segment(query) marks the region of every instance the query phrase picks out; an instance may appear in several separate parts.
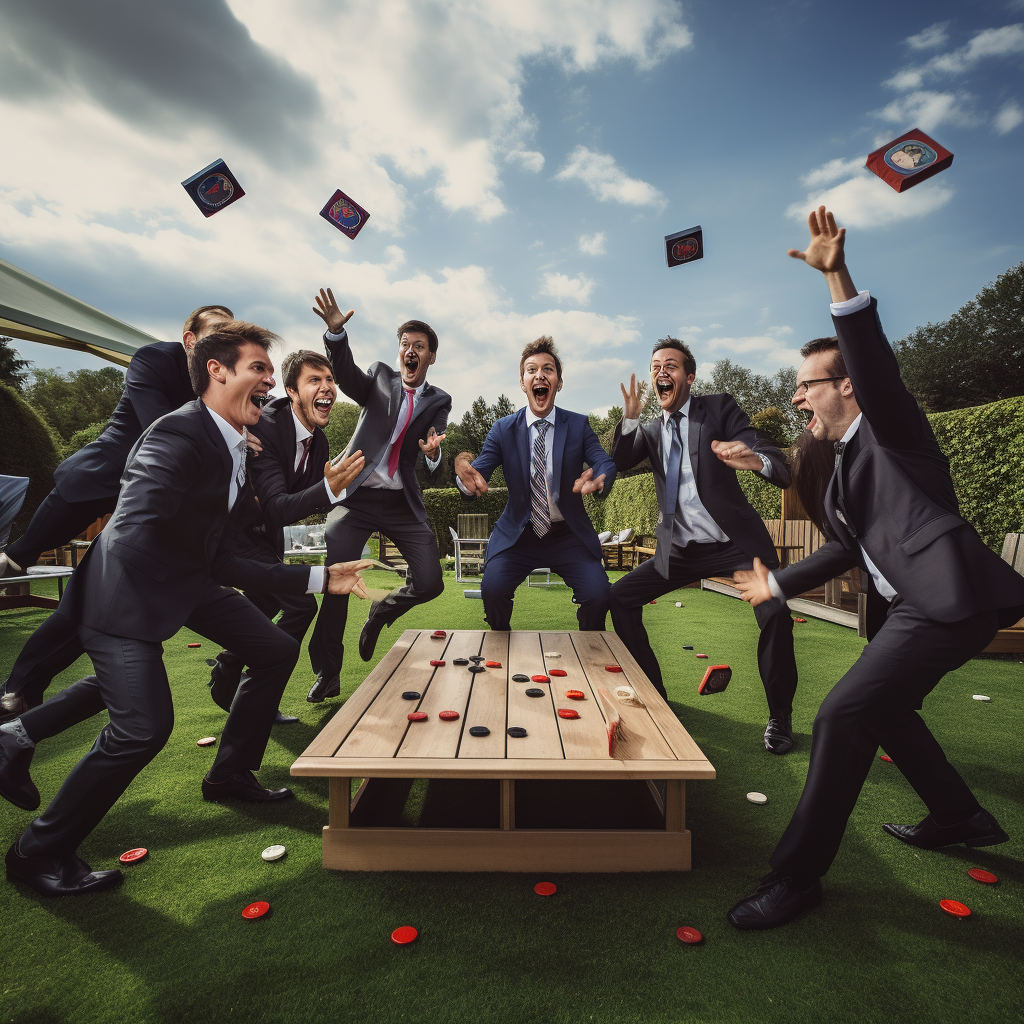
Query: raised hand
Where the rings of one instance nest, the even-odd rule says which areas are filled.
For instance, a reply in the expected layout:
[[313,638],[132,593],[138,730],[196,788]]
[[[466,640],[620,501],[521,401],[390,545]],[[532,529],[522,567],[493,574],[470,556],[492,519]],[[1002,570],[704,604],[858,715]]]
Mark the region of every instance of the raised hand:
[[357,477],[364,467],[365,461],[361,450],[350,454],[342,453],[342,457],[326,463],[324,469],[324,474],[328,487],[335,496],[340,495]]
[[446,437],[445,433],[438,435],[435,428],[432,426],[429,431],[426,440],[421,439],[418,441],[421,451],[430,459],[435,459],[441,444]]
[[573,488],[573,493],[589,494],[603,490],[605,479],[604,473],[594,479],[593,473],[593,469],[588,467],[574,483]]
[[643,400],[644,388],[643,384],[638,386],[635,373],[631,374],[629,391],[627,392],[625,385],[620,383],[620,389],[622,393],[624,402],[623,409],[623,419],[639,420]]
[[358,573],[368,568],[374,563],[370,560],[360,560],[341,563],[335,563],[328,567],[329,580],[328,587],[328,593],[335,595],[341,595],[353,593],[360,598],[368,599],[370,595],[367,591],[363,579]]
[[466,451],[457,455],[454,464],[455,472],[467,493],[474,496],[488,493],[488,485],[486,479],[471,465],[472,455]]
[[754,606],[772,600],[773,596],[769,584],[769,571],[759,558],[755,557],[753,561],[753,570],[739,570],[733,573],[733,584],[740,592],[741,599]]
[[312,311],[323,320],[332,334],[340,334],[348,321],[354,314],[354,310],[350,310],[343,315],[330,288],[320,289],[319,294],[315,296],[316,305]]
[[759,456],[742,441],[723,441],[713,440],[711,444],[712,450],[721,461],[734,470],[752,470],[758,472],[762,470],[764,465]]
[[790,257],[800,259],[823,273],[829,273],[837,271],[845,265],[845,254],[844,249],[846,229],[837,227],[833,214],[822,206],[810,213],[808,220],[810,239],[806,250],[788,249],[787,253]]

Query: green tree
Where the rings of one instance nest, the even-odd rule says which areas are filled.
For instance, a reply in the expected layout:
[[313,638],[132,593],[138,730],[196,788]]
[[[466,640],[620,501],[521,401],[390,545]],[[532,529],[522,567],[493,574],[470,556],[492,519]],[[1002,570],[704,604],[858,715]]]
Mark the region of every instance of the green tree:
[[57,369],[35,369],[31,383],[24,388],[24,395],[29,404],[36,408],[66,444],[77,431],[108,419],[124,390],[124,371],[110,365],[99,370],[82,369],[63,374]]
[[19,352],[11,346],[13,339],[5,336],[0,336],[0,383],[5,384],[20,392],[24,390],[24,383],[29,374],[29,370],[32,364],[29,360],[22,359]]
[[725,358],[715,362],[710,378],[706,380],[699,378],[695,380],[692,389],[694,394],[713,394],[725,392],[731,394],[742,410],[750,416],[773,409],[788,421],[790,438],[796,435],[802,425],[799,415],[790,402],[796,386],[796,369],[791,367],[780,368],[772,377],[762,376]]
[[975,406],[1024,394],[1024,266],[1023,262],[1011,268],[945,321],[920,327],[893,345],[903,379],[910,391],[929,412],[936,412]]

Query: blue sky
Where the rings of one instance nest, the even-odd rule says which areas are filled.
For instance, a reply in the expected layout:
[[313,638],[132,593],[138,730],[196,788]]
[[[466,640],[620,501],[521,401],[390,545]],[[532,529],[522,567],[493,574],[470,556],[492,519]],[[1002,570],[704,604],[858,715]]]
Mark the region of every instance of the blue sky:
[[[1024,157],[1024,3],[675,2],[668,0],[525,0],[349,0],[177,0],[166,2],[41,0],[0,14],[0,256],[158,337],[174,339],[191,308],[217,300],[281,333],[288,349],[317,346],[320,324],[309,308],[316,288],[327,284],[356,313],[349,330],[362,362],[395,354],[394,327],[411,316],[428,320],[442,339],[433,381],[452,392],[457,415],[478,395],[523,398],[516,384],[522,344],[543,333],[554,335],[566,363],[564,405],[585,411],[617,402],[619,381],[647,367],[651,342],[669,332],[690,342],[701,370],[725,356],[765,374],[796,363],[802,341],[832,331],[823,283],[784,252],[805,243],[807,210],[824,199],[849,229],[849,260],[856,283],[875,292],[890,338],[946,317],[1024,255],[1020,170]],[[869,151],[917,126],[956,154],[951,169],[900,195],[861,168]],[[204,221],[178,182],[222,156],[248,191],[243,200]],[[334,188],[342,188],[371,212],[365,230],[351,242],[317,215]],[[705,260],[669,271],[663,258],[663,235],[699,223],[704,228]],[[18,342],[21,352],[41,366],[103,365],[90,357]]]

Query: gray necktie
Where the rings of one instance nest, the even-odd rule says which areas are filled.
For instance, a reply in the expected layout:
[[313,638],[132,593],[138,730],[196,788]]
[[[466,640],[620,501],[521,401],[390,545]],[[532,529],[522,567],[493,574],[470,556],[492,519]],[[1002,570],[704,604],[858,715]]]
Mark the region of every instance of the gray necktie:
[[531,499],[532,505],[531,522],[534,532],[538,538],[545,536],[550,528],[550,512],[548,504],[546,473],[546,455],[545,434],[550,424],[542,419],[534,423],[538,434],[533,446],[531,478]]

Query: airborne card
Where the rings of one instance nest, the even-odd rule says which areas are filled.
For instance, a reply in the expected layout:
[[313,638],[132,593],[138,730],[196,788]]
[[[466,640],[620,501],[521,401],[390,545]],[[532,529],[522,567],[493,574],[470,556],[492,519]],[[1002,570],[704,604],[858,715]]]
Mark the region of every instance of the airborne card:
[[902,192],[949,167],[953,160],[953,154],[919,130],[915,129],[872,152],[868,157],[865,166],[898,192]]
[[341,191],[337,190],[320,212],[321,216],[353,240],[365,224],[369,217],[369,213]]
[[668,267],[672,267],[702,259],[703,253],[702,228],[698,225],[689,229],[665,236],[665,248]]
[[217,160],[181,183],[195,204],[203,214],[207,218],[246,195],[244,191],[223,160]]

